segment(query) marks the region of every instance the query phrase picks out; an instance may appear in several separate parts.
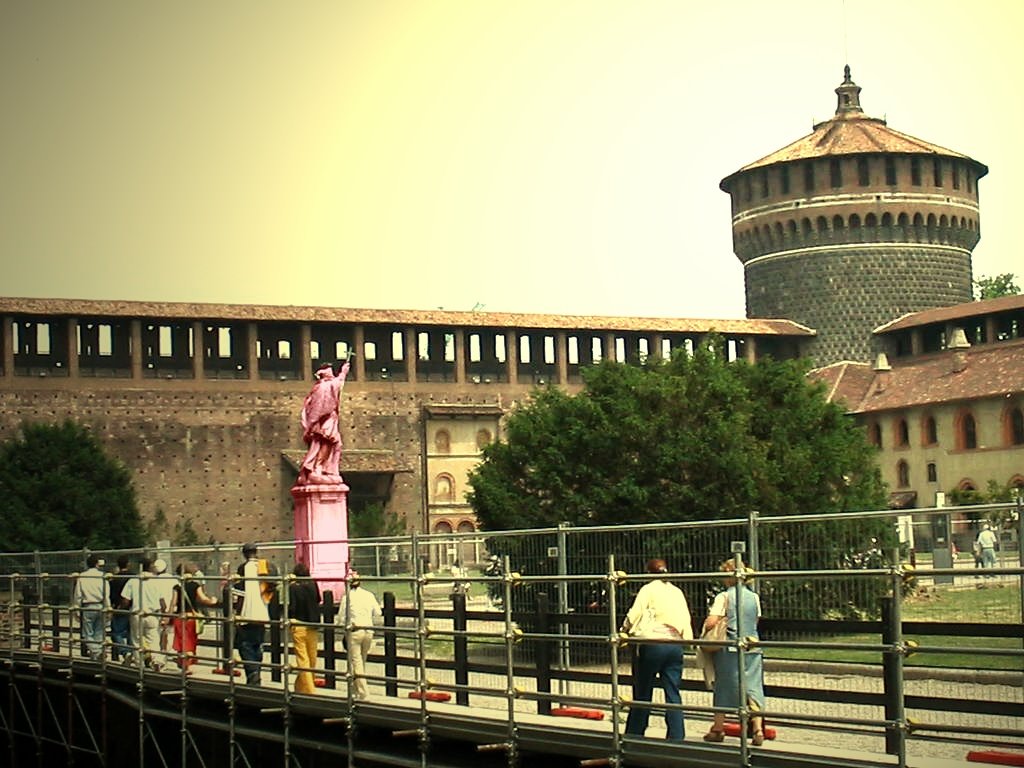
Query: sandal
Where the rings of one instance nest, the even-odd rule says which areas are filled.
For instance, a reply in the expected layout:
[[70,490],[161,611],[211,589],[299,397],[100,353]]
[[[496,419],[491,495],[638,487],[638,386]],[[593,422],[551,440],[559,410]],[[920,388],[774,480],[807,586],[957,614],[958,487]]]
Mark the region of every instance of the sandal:
[[764,731],[759,729],[755,730],[752,736],[751,742],[753,746],[761,746],[764,741]]
[[725,736],[724,731],[712,728],[703,737],[704,742],[710,742],[719,743],[724,741]]

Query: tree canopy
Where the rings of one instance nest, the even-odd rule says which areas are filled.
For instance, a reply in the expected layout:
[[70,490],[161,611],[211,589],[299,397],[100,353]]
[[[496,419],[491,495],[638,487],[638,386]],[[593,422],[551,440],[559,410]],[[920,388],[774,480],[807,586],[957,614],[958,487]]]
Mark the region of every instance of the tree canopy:
[[1005,273],[991,277],[983,275],[974,281],[975,293],[978,300],[997,298],[1005,296],[1019,295],[1022,291],[1016,282],[1015,274]]
[[839,406],[827,401],[823,387],[807,379],[807,363],[795,361],[728,362],[721,353],[721,341],[713,339],[689,355],[677,351],[670,361],[656,361],[640,366],[606,362],[584,370],[584,390],[572,395],[554,387],[537,390],[532,399],[509,415],[505,440],[485,447],[481,464],[470,474],[470,501],[484,529],[494,530],[553,526],[563,522],[579,525],[706,520],[741,517],[755,509],[766,515],[881,509],[886,497],[871,445]]
[[69,420],[57,425],[30,423],[22,424],[19,435],[0,446],[0,509],[5,523],[0,528],[0,551],[126,548],[143,544],[143,530],[129,471],[119,462],[108,456],[96,438],[84,427]]

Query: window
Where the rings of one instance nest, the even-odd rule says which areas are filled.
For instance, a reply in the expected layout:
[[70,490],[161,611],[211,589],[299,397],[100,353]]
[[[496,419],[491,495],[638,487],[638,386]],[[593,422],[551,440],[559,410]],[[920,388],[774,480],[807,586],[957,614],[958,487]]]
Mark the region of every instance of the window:
[[760,174],[760,191],[761,197],[769,197],[769,185],[767,171],[765,171]]
[[435,502],[454,502],[454,480],[451,475],[445,473],[438,475],[435,481]]
[[830,184],[832,188],[838,188],[842,187],[842,171],[840,161],[837,159],[831,159],[829,164],[830,180]]
[[954,162],[952,166],[952,183],[953,189],[959,190],[961,183],[960,168],[959,164]]
[[450,453],[450,435],[448,431],[444,429],[439,429],[435,434],[435,438],[434,442],[435,446],[435,452],[439,454],[445,454]]
[[923,445],[935,445],[938,443],[937,436],[937,426],[934,416],[928,415],[924,419],[922,430]]
[[806,192],[813,192],[815,183],[814,174],[814,168],[812,163],[809,162],[804,165],[803,173],[804,171],[804,188]]
[[481,450],[492,442],[492,433],[487,429],[481,429],[477,431],[476,440],[477,448]]
[[863,187],[868,186],[870,182],[868,158],[864,157],[858,157],[857,160],[858,184]]
[[933,161],[933,178],[934,186],[939,187],[943,187],[941,161],[936,157]]
[[878,422],[872,422],[868,427],[868,439],[870,444],[881,449],[882,445],[882,441],[881,428]]
[[1009,410],[1006,419],[1006,442],[1011,445],[1024,445],[1024,410],[1020,407],[1014,407]]
[[906,419],[901,418],[896,423],[896,433],[895,438],[897,447],[907,447],[909,444],[909,432]]
[[898,487],[905,488],[910,485],[909,476],[909,464],[905,461],[901,460],[897,465],[897,483]]
[[920,158],[915,157],[911,159],[911,183],[915,186],[921,186],[922,182],[922,175],[921,162]]
[[788,194],[790,191],[790,185],[789,166],[782,166],[780,169],[780,186],[782,194]]
[[928,482],[934,483],[937,482],[937,470],[935,462],[929,462],[927,465],[927,476]]
[[894,158],[890,157],[885,157],[885,170],[886,184],[892,186],[897,184],[897,178]]
[[965,409],[958,413],[956,421],[956,448],[960,450],[972,450],[977,448],[977,443],[976,422],[971,412]]

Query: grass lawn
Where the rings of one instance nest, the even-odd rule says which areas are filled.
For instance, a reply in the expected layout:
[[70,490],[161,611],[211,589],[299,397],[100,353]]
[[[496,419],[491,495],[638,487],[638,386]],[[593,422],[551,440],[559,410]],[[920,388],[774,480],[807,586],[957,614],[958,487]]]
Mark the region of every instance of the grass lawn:
[[[983,588],[950,588],[936,587],[908,598],[903,602],[903,620],[909,622],[980,623],[1012,624],[1021,622],[1020,587],[1006,581],[999,588],[990,582]],[[967,651],[952,653],[914,653],[906,658],[906,665],[953,668],[1024,671],[1024,656],[997,656]],[[809,649],[773,649],[766,651],[767,658],[822,660],[881,664],[881,653],[833,648]],[[1020,639],[918,635],[908,634],[905,639],[915,641],[921,646],[961,649],[1022,649]],[[879,635],[845,635],[819,639],[824,642],[845,643],[880,643]]]

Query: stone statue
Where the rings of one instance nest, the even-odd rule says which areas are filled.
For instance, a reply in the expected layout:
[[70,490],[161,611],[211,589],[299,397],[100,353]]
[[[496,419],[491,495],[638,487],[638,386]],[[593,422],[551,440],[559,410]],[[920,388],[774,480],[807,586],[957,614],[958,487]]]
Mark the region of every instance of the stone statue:
[[323,364],[316,373],[317,380],[304,402],[301,418],[304,440],[309,447],[301,466],[296,485],[323,484],[340,484],[342,480],[339,470],[339,463],[341,455],[341,441],[338,410],[341,392],[351,364],[346,360],[336,377],[331,364]]

